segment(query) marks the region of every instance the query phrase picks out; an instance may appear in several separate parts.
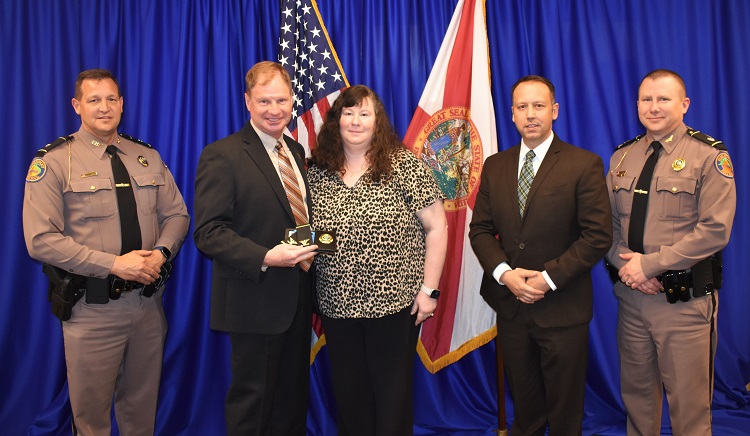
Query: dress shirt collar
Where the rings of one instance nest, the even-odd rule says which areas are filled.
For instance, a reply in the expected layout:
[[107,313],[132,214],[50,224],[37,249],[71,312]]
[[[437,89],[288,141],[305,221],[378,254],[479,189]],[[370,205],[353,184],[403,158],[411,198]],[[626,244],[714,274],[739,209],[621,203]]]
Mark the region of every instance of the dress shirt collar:
[[277,151],[275,149],[277,141],[280,141],[287,150],[287,155],[289,155],[288,148],[284,142],[283,135],[278,139],[271,136],[261,131],[254,123],[251,118],[250,123],[253,128],[258,135],[264,147],[269,154],[273,154]]
[[[535,153],[535,157],[532,162],[534,169],[534,173],[536,173],[540,166],[549,149],[554,138],[554,132],[551,132],[548,138],[543,141],[543,142],[533,149]],[[522,138],[521,142],[518,168],[520,174],[520,169],[524,163],[526,155],[530,149],[524,142]]]
[[110,144],[103,142],[97,137],[82,127],[79,130],[76,134],[81,141],[101,159],[106,152],[107,145],[116,145],[119,150],[124,154],[127,154],[120,145],[121,141],[119,135],[117,135],[114,144]]

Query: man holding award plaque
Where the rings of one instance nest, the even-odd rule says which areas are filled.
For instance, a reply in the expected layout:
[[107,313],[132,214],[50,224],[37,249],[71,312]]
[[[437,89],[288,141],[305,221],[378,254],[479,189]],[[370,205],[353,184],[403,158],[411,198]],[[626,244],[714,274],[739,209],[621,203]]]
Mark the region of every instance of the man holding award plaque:
[[[232,379],[225,405],[226,430],[228,435],[305,435],[309,382],[310,331],[312,311],[312,274],[308,272],[317,246],[313,244],[309,226],[309,195],[302,147],[282,132],[291,119],[292,97],[290,77],[281,65],[273,62],[260,62],[246,74],[245,103],[252,119],[238,132],[207,146],[203,151],[198,165],[195,189],[195,242],[197,247],[213,260],[210,323],[212,329],[228,332],[232,347],[231,357]],[[287,227],[295,231],[294,236],[284,232]],[[309,237],[298,238],[305,228]]]

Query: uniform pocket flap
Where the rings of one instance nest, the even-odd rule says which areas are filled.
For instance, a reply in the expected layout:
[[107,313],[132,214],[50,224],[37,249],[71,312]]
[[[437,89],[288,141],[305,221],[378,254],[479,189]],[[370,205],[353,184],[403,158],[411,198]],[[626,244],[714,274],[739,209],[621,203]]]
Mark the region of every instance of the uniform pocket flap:
[[616,192],[621,190],[630,191],[632,190],[635,179],[635,177],[628,177],[622,176],[624,177],[613,177],[612,180],[613,181],[612,186],[613,191]]
[[165,183],[163,175],[159,173],[151,173],[153,174],[148,174],[134,175],[133,178],[135,182],[139,187],[156,186],[163,186]]
[[656,190],[659,192],[665,191],[674,194],[682,193],[695,194],[697,184],[697,180],[691,178],[659,177],[656,182]]
[[95,192],[102,190],[113,190],[112,182],[110,178],[87,178],[83,180],[72,181],[70,182],[71,190],[76,193]]

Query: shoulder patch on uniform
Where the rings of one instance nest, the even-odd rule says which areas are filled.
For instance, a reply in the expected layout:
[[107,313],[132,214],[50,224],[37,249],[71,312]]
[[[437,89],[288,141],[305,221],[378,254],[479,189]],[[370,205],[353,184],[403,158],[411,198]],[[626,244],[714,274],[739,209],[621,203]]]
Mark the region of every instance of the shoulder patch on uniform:
[[35,182],[40,180],[44,177],[47,172],[47,166],[44,160],[37,156],[32,162],[28,170],[26,180],[28,182]]
[[692,137],[698,140],[720,150],[727,150],[727,149],[723,142],[705,134],[697,130],[688,127],[686,133]]
[[728,178],[733,178],[733,166],[730,159],[729,155],[726,151],[722,151],[715,157],[715,166],[718,171],[724,176]]
[[630,145],[636,142],[641,139],[644,135],[645,134],[640,134],[634,138],[627,141],[619,145],[618,145],[616,149],[619,149]]
[[44,156],[48,152],[58,146],[68,141],[72,141],[74,139],[72,135],[62,136],[50,143],[46,145],[43,148],[39,149],[35,155],[36,158],[40,158]]
[[121,133],[119,133],[119,136],[123,138],[139,144],[148,148],[154,149],[153,148],[149,143],[133,137],[127,134]]

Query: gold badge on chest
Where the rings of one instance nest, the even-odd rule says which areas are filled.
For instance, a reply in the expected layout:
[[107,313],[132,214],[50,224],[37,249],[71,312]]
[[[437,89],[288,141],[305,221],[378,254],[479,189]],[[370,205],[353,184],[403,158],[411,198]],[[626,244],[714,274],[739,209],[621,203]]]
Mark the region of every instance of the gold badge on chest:
[[672,167],[674,171],[678,172],[682,170],[685,166],[686,162],[684,158],[678,158],[672,163]]

